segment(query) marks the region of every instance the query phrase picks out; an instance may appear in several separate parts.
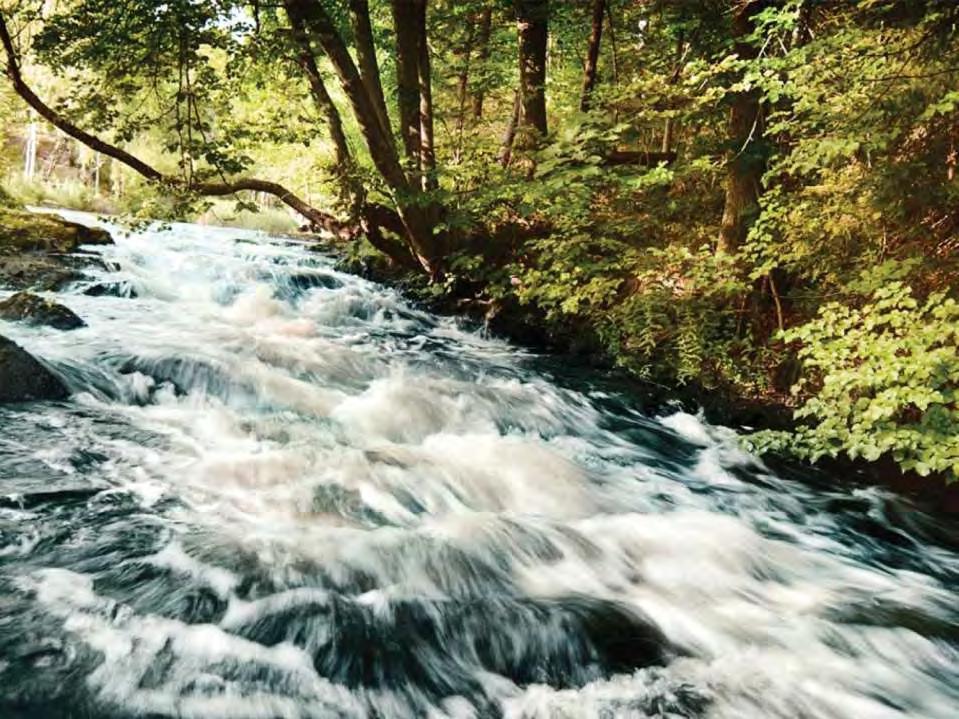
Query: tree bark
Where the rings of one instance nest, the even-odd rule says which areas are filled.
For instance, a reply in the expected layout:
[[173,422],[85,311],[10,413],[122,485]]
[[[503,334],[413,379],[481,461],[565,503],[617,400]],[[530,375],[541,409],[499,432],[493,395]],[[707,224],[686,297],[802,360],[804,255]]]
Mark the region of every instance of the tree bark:
[[581,112],[587,112],[590,108],[591,96],[596,83],[604,17],[606,6],[606,0],[593,0],[591,27],[584,70],[584,76],[580,106]]
[[439,186],[436,170],[431,68],[428,40],[427,21],[427,0],[415,0],[417,41],[417,60],[420,108],[420,163],[422,174],[422,186],[425,191],[435,190]]
[[418,22],[416,18],[421,0],[391,0],[396,38],[397,107],[400,120],[400,130],[412,178],[418,179],[421,169],[421,133]]
[[521,99],[522,95],[521,90],[517,89],[514,94],[514,99],[511,114],[501,140],[501,147],[498,160],[502,167],[508,167],[512,158],[512,152],[522,107]]
[[[478,35],[476,39],[477,59],[477,66],[482,73],[489,58],[489,49],[492,26],[492,7],[487,3],[483,9],[480,18]],[[472,97],[472,112],[474,119],[478,120],[482,118],[485,95],[485,85],[480,81],[474,91]]]
[[522,111],[520,120],[521,126],[534,130],[542,138],[548,133],[545,90],[548,35],[549,0],[514,0],[519,36],[519,55],[521,99]]
[[[668,85],[674,85],[679,81],[682,71],[685,52],[685,37],[684,32],[680,30],[677,37],[677,42],[675,54],[675,63],[673,71],[668,80]],[[675,130],[675,125],[674,118],[670,116],[665,119],[662,146],[662,152],[667,153],[671,152]]]
[[455,159],[459,161],[463,147],[463,138],[466,124],[470,66],[475,38],[475,33],[472,23],[466,28],[463,42],[458,51],[460,66],[457,76],[457,110]]
[[350,0],[350,18],[356,46],[356,52],[361,79],[372,101],[383,132],[392,136],[392,130],[386,105],[378,62],[367,0]]
[[[727,153],[724,208],[716,253],[734,253],[745,240],[751,223],[759,213],[759,195],[765,160],[762,150],[763,119],[760,94],[756,89],[732,94],[729,113],[728,132],[730,147]],[[734,39],[734,50],[740,59],[748,60],[757,58],[757,50],[746,40],[754,29],[754,17],[765,6],[766,0],[737,0],[732,19],[732,35]]]
[[273,195],[317,226],[341,238],[351,238],[353,233],[349,225],[341,222],[334,217],[315,208],[278,183],[251,178],[244,178],[218,183],[188,183],[180,178],[166,175],[133,155],[78,127],[57,112],[36,95],[23,78],[16,51],[3,14],[0,12],[0,38],[7,60],[5,72],[18,96],[46,120],[66,134],[84,145],[129,167],[148,180],[160,184],[208,196],[224,196],[243,191],[262,192]]
[[[421,267],[433,278],[441,277],[443,255],[440,239],[435,235],[431,209],[418,199],[420,187],[410,182],[404,171],[391,133],[386,133],[377,116],[376,105],[365,85],[347,47],[322,3],[317,0],[284,0],[284,6],[291,19],[299,17],[307,29],[317,40],[335,69],[344,92],[348,98],[375,167],[393,194],[405,232],[405,239]],[[418,129],[419,111],[417,102],[415,119]],[[414,78],[418,95],[418,72]]]
[[316,107],[324,117],[334,145],[335,157],[335,174],[343,195],[351,207],[351,216],[355,217],[362,202],[362,191],[353,180],[354,164],[339,112],[320,74],[312,48],[301,18],[291,19],[293,37],[299,48],[298,61],[307,77]]

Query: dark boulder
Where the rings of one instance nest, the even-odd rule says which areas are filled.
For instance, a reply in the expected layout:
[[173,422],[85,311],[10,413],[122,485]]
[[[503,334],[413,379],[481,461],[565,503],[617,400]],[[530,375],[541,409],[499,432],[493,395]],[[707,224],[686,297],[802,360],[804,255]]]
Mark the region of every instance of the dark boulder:
[[84,322],[71,310],[61,305],[26,292],[20,292],[0,303],[0,319],[11,321],[20,321],[30,324],[47,326],[62,330],[70,330],[85,326]]
[[63,382],[35,358],[9,339],[0,335],[0,403],[5,403],[38,400],[56,400],[65,398],[70,394]]
[[139,296],[131,283],[124,281],[118,282],[102,282],[93,284],[87,287],[83,290],[83,294],[88,296],[99,297],[105,296],[131,299]]
[[308,273],[300,273],[294,274],[289,277],[289,282],[291,286],[300,291],[305,291],[316,288],[335,289],[342,287],[343,283],[333,276],[325,273],[313,272]]

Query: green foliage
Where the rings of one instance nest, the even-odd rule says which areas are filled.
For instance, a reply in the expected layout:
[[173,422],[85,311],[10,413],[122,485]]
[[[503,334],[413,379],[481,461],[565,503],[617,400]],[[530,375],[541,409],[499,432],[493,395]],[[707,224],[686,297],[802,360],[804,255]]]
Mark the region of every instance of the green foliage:
[[27,181],[15,176],[8,180],[7,185],[11,194],[20,204],[29,205],[52,205],[76,210],[97,211],[104,209],[103,204],[98,202],[92,188],[80,181],[64,181],[56,183],[45,183],[38,181]]
[[[792,390],[806,399],[795,415],[805,422],[795,433],[765,432],[752,436],[754,446],[763,451],[787,451],[814,461],[823,456],[835,457],[840,453],[873,461],[888,454],[905,470],[913,470],[923,476],[938,472],[959,480],[959,303],[939,291],[920,301],[902,281],[892,281],[874,289],[867,303],[860,307],[831,302],[821,308],[816,319],[783,333],[785,342],[800,344],[799,356],[804,364],[804,378]],[[876,281],[867,277],[866,285]]]
[[[465,300],[492,308],[521,306],[561,343],[583,345],[630,372],[664,384],[692,383],[766,401],[801,403],[804,426],[794,435],[762,434],[756,445],[811,457],[842,452],[869,459],[889,454],[905,468],[954,473],[953,390],[955,319],[948,288],[959,286],[959,93],[959,4],[951,0],[745,3],[724,0],[609,2],[614,26],[605,31],[589,113],[579,110],[591,3],[551,3],[547,88],[550,136],[538,139],[520,132],[505,167],[498,161],[518,82],[516,23],[510,2],[433,0],[428,17],[438,188],[401,192],[377,171],[330,63],[317,51],[318,67],[341,117],[354,162],[344,174],[333,172],[334,147],[300,66],[282,4],[148,0],[134,5],[78,0],[37,9],[21,3],[15,13],[31,79],[62,113],[146,160],[165,174],[189,181],[219,180],[247,173],[284,184],[314,206],[343,208],[343,176],[354,178],[370,201],[436,211],[434,233],[446,251],[439,274],[403,278],[424,299]],[[254,223],[275,231],[288,223],[279,211],[249,213],[257,199],[244,194],[235,208],[137,181],[110,168],[113,208],[135,216]],[[728,171],[736,167],[763,168],[756,206],[744,211],[750,233],[736,251],[716,255]],[[369,2],[387,105],[396,116],[395,30],[389,2]],[[19,166],[17,131],[28,120],[22,108],[7,107],[10,89],[0,90],[0,119],[11,128],[0,170]],[[85,207],[103,197],[62,186],[16,192],[25,199]],[[364,240],[344,249],[352,267],[402,272]],[[730,108],[746,94],[759,100],[749,142],[730,126]],[[347,2],[324,2],[348,45],[353,40]],[[794,373],[777,371],[788,364],[798,344],[806,371],[794,397],[785,393]],[[737,34],[735,20],[758,6],[751,35]],[[489,44],[479,48],[482,17],[491,18]]]

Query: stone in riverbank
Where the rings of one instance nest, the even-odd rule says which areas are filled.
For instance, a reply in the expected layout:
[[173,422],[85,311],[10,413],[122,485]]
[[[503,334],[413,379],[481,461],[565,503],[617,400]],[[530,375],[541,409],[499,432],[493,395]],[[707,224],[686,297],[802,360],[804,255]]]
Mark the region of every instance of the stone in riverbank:
[[77,255],[71,255],[84,245],[99,245],[113,243],[109,233],[103,230],[68,222],[52,215],[38,214],[0,207],[0,285],[14,289],[56,290],[67,283],[83,277],[80,271],[90,260]]
[[20,321],[34,325],[43,325],[62,330],[71,330],[85,326],[85,322],[71,310],[67,307],[26,292],[20,292],[0,303],[0,319],[11,321]]
[[56,400],[65,398],[70,394],[63,382],[35,358],[9,339],[0,335],[0,403],[7,403],[37,400]]
[[53,215],[0,208],[0,251],[19,252],[71,253],[83,245],[94,245],[113,244],[110,234],[104,230],[90,227],[67,221]]

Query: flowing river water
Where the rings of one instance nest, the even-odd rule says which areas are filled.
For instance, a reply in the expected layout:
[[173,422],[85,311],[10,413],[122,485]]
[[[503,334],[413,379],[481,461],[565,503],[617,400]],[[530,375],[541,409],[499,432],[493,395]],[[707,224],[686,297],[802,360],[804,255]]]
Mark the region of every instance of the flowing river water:
[[56,297],[89,323],[73,333],[0,322],[0,332],[52,364],[74,392],[68,401],[0,407],[0,717],[245,717],[720,717],[732,719],[955,719],[959,714],[959,551],[946,540],[952,529],[883,491],[777,474],[738,448],[734,433],[680,412],[664,417],[645,416],[620,392],[457,323],[414,309],[392,290],[334,270],[332,260],[295,243],[243,231],[178,225],[115,235],[116,245],[97,249],[104,262],[94,274],[114,292],[90,297],[79,282]]

